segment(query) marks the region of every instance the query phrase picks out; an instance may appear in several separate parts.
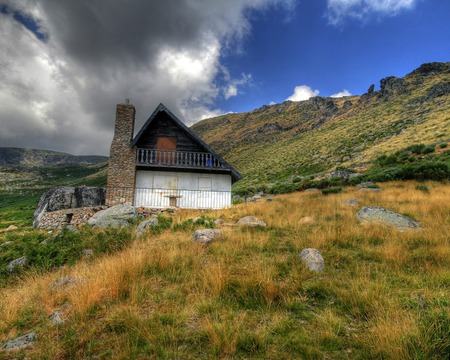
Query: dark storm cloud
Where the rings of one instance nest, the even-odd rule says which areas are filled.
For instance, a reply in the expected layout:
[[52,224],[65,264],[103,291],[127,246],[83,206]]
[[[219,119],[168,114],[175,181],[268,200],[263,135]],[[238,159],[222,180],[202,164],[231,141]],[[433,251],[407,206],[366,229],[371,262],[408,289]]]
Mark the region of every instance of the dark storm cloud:
[[[218,1],[203,0],[125,1],[90,0],[62,1],[58,0],[18,1],[5,1],[10,13],[1,13],[0,29],[3,35],[0,39],[0,75],[2,79],[0,86],[0,117],[2,124],[0,135],[0,146],[13,146],[57,149],[77,153],[107,153],[113,132],[115,104],[129,97],[137,109],[137,128],[161,101],[191,124],[203,117],[220,114],[220,110],[211,108],[214,99],[226,91],[228,84],[218,86],[215,80],[220,74],[227,73],[227,82],[233,86],[242,82],[229,76],[220,61],[224,46],[229,52],[250,29],[245,16],[247,10],[260,10],[275,4],[289,6],[292,0],[240,0]],[[14,17],[15,12],[34,24],[34,30],[27,27],[24,21]],[[45,39],[37,37],[37,33],[45,35]]]

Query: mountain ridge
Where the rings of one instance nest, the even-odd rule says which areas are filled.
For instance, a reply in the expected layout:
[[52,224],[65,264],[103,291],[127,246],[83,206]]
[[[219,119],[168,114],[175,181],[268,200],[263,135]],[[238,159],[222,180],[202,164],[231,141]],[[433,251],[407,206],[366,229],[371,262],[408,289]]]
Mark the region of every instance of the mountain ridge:
[[38,149],[32,149],[13,147],[0,147],[0,168],[26,170],[45,167],[59,167],[82,166],[96,165],[107,161],[109,157],[97,155],[74,155],[62,152]]
[[314,97],[300,102],[287,101],[274,105],[264,105],[250,112],[238,114],[228,114],[200,121],[191,128],[244,175],[244,179],[238,182],[234,187],[239,188],[258,186],[279,181],[286,181],[295,176],[331,170],[337,166],[349,166],[354,167],[374,160],[377,156],[395,151],[418,142],[435,143],[450,138],[449,126],[450,116],[450,62],[442,63],[435,62],[423,64],[401,78],[389,76],[380,80],[380,90],[374,91],[374,85],[369,86],[368,93],[341,98]]

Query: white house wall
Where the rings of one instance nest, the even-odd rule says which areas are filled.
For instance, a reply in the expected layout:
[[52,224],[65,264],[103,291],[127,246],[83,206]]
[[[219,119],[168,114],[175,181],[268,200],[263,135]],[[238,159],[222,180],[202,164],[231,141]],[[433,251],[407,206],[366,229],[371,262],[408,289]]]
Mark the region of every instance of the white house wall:
[[170,206],[170,201],[175,202],[179,208],[218,209],[231,206],[231,176],[224,174],[210,174],[179,172],[170,172],[158,171],[138,170],[136,173],[135,198],[135,206],[141,207],[162,208]]

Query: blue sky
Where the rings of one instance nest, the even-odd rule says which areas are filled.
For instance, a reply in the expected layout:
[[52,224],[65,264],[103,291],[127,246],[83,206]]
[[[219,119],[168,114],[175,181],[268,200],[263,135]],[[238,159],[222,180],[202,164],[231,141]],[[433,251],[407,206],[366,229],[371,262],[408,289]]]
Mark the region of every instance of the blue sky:
[[225,113],[250,111],[265,104],[305,100],[312,96],[362,95],[372,83],[378,88],[380,79],[387,76],[403,76],[425,62],[450,61],[450,0],[173,0],[157,1],[135,0],[83,0],[71,1],[49,0],[0,0],[0,77],[0,117],[1,121],[0,146],[11,146],[48,149],[79,154],[108,154],[114,127],[115,105],[128,97],[137,109],[136,132],[161,101],[188,124]]

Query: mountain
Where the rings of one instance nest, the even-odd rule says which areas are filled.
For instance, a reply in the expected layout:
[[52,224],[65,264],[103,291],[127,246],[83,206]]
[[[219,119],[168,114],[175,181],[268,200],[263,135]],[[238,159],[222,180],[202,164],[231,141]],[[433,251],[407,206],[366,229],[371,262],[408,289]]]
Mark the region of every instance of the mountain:
[[317,173],[331,170],[338,166],[352,167],[357,169],[365,166],[380,155],[390,153],[414,144],[423,143],[429,144],[447,141],[450,137],[450,62],[442,63],[426,63],[402,78],[390,76],[380,80],[380,90],[374,92],[374,85],[370,86],[368,92],[362,95],[339,98],[314,97],[305,101],[295,102],[289,101],[275,105],[265,105],[253,111],[239,114],[229,114],[202,121],[192,126],[193,130],[232,164],[245,177],[235,185],[236,189],[263,187],[268,184],[288,180],[295,176]]
[[43,150],[30,149],[7,147],[0,147],[0,168],[11,169],[31,169],[47,167],[60,167],[85,166],[99,164],[107,161],[109,157],[93,155],[88,155],[78,156],[65,153]]

